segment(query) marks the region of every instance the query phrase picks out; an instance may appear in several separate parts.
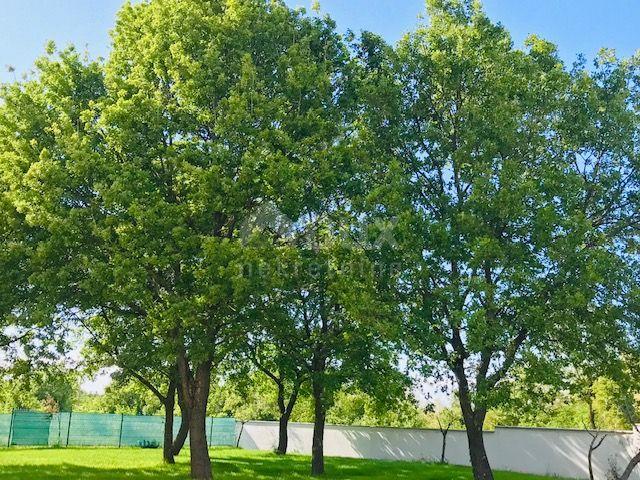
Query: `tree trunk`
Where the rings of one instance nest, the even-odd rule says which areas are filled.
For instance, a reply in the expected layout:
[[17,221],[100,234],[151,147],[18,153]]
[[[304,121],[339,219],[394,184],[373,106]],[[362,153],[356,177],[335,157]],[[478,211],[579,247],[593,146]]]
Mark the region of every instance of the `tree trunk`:
[[588,463],[589,479],[591,480],[595,480],[594,478],[593,463],[593,453],[595,449],[593,448],[594,444],[595,438],[591,441],[590,447],[588,453]]
[[279,422],[279,440],[277,449],[275,454],[282,455],[286,455],[288,447],[288,430],[289,414],[285,413],[280,415]]
[[172,446],[173,446],[173,438],[174,416],[175,403],[176,381],[172,379],[169,383],[167,394],[165,398],[164,405],[165,414],[164,429],[163,454],[163,461],[168,464],[175,464],[174,454]]
[[446,464],[446,448],[447,436],[449,431],[448,429],[446,430],[441,430],[441,431],[443,438],[441,456],[440,463],[444,464],[445,462]]
[[469,448],[471,463],[475,480],[493,480],[494,478],[484,444],[483,431],[484,415],[480,414],[483,420],[478,420],[478,413],[476,412],[470,422],[465,417],[465,424],[467,433]]
[[639,452],[632,458],[624,471],[621,475],[622,476],[617,477],[618,480],[629,480],[630,477],[633,471],[638,464],[640,464],[640,452]]
[[211,360],[198,364],[193,375],[185,353],[181,352],[178,357],[180,379],[186,404],[189,411],[189,431],[190,445],[191,477],[195,480],[209,480],[213,478],[206,433],[206,413],[210,384],[212,364]]
[[475,410],[470,398],[469,387],[465,372],[463,363],[461,361],[454,370],[458,382],[459,388],[458,394],[463,418],[465,425],[467,434],[471,464],[473,472],[474,480],[494,480],[493,473],[489,462],[484,443],[483,432],[483,428],[487,410],[476,406]]
[[172,446],[172,452],[174,456],[179,455],[186,441],[189,431],[189,420],[190,416],[188,407],[185,402],[184,395],[181,388],[177,388],[178,403],[181,413],[181,424]]
[[279,440],[276,452],[279,455],[286,455],[288,448],[288,424],[297,400],[301,385],[298,379],[294,384],[291,394],[287,403],[285,405],[285,392],[283,383],[279,383],[278,388],[278,402],[280,414],[279,423]]
[[320,381],[314,380],[312,385],[314,404],[314,424],[312,450],[312,463],[311,474],[315,476],[323,475],[325,471],[324,458],[324,451],[323,444],[326,419],[326,408],[324,396],[324,387]]

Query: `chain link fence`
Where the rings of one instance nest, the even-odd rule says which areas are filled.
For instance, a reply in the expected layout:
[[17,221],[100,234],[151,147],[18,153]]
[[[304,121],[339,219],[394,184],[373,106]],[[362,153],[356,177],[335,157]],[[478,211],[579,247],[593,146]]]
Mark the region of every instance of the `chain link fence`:
[[[0,447],[21,446],[83,446],[138,447],[163,444],[164,418],[157,416],[144,416],[63,412],[51,414],[31,411],[17,410],[10,414],[0,414]],[[232,418],[207,418],[207,433],[209,446],[236,446],[236,421]],[[181,417],[174,417],[174,436],[180,427]]]

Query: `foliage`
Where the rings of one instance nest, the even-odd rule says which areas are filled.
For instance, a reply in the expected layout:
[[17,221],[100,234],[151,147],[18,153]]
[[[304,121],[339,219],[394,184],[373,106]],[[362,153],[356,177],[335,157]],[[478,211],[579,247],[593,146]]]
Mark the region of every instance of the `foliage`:
[[[291,417],[315,419],[314,460],[322,456],[321,434],[326,420],[347,423],[410,425],[458,422],[452,409],[421,413],[408,393],[410,380],[397,368],[401,352],[421,372],[454,387],[468,435],[475,478],[492,479],[481,438],[487,422],[546,424],[579,421],[586,403],[589,425],[625,426],[619,405],[632,403],[638,332],[637,246],[640,62],[603,51],[589,68],[582,60],[568,69],[552,44],[532,35],[520,51],[502,26],[491,22],[478,3],[470,0],[428,0],[429,23],[406,36],[394,49],[371,32],[347,45],[331,19],[291,9],[281,0],[157,0],[124,4],[113,31],[113,49],[106,64],[89,61],[72,48],[58,52],[51,44],[30,78],[0,88],[0,354],[16,362],[0,384],[4,404],[53,409],[71,406],[78,382],[52,366],[27,372],[24,366],[65,347],[61,324],[80,324],[90,336],[84,354],[90,367],[117,366],[122,375],[102,399],[84,397],[85,404],[112,411],[155,412],[159,404],[130,380],[135,377],[161,400],[174,397],[177,379],[190,421],[195,477],[210,478],[204,434],[205,406],[243,418],[270,418],[283,413],[283,391],[303,398]],[[223,368],[246,359],[254,363],[243,383]],[[275,400],[264,374],[281,388]],[[287,224],[273,226],[268,209]],[[223,379],[210,393],[211,375]]]
[[6,413],[16,409],[26,409],[52,412],[71,411],[77,398],[79,381],[78,377],[73,370],[69,370],[66,366],[58,364],[47,365],[35,368],[27,361],[17,361],[10,370],[0,371],[0,412]]
[[[339,390],[335,393],[332,406],[327,410],[327,423],[342,425],[405,427],[425,427],[428,423],[428,417],[417,405],[413,398],[396,398],[393,403],[382,401],[375,396],[358,389]],[[257,373],[247,378],[239,380],[231,379],[222,382],[212,389],[208,410],[212,416],[227,416],[242,420],[260,420],[277,421],[279,417],[275,387],[264,374]],[[291,422],[313,422],[313,403],[308,387],[302,393],[292,413]]]
[[[583,429],[590,426],[590,413],[588,401],[583,395],[573,394],[568,391],[561,391],[551,390],[547,395],[539,397],[533,395],[529,392],[521,392],[518,396],[518,400],[495,410],[489,413],[487,423],[495,425]],[[631,426],[622,408],[628,399],[620,398],[622,394],[620,386],[605,378],[598,378],[591,387],[590,396],[595,417],[596,428],[604,430],[630,430]]]
[[516,367],[535,372],[539,358],[552,358],[558,365],[577,364],[576,355],[590,359],[593,368],[614,363],[626,351],[626,292],[633,283],[625,245],[634,228],[638,185],[637,154],[637,68],[634,61],[620,61],[605,51],[590,73],[582,64],[570,71],[560,61],[554,46],[534,36],[527,41],[525,50],[516,50],[506,29],[490,21],[477,2],[428,1],[429,24],[406,36],[394,52],[375,37],[366,36],[358,53],[365,75],[365,120],[362,137],[375,157],[385,158],[373,166],[384,180],[368,196],[375,217],[396,221],[394,231],[404,268],[397,288],[406,308],[405,326],[407,346],[430,374],[455,383],[470,441],[472,462],[478,479],[492,478],[480,436],[488,409],[498,407],[509,399],[510,377]]
[[156,396],[151,393],[150,390],[134,380],[116,378],[105,390],[104,394],[100,395],[82,395],[74,406],[74,411],[92,413],[111,413],[137,415],[157,415],[162,413],[162,405]]

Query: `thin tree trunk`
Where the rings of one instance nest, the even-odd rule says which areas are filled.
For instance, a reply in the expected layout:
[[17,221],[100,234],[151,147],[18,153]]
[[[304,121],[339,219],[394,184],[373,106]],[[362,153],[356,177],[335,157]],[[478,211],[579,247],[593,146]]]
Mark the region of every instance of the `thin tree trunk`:
[[447,436],[449,431],[448,429],[446,430],[441,430],[441,431],[443,438],[441,456],[440,463],[444,464],[445,462],[446,464],[446,448]]
[[589,480],[595,480],[593,465],[593,454],[603,443],[607,436],[607,435],[600,436],[596,422],[595,411],[593,407],[593,400],[590,396],[587,401],[589,410],[589,420],[592,431],[587,430],[588,434],[592,437],[589,447],[588,454],[588,462]]
[[[173,439],[174,415],[175,409],[175,396],[177,390],[180,398],[181,385],[179,388],[178,374],[178,365],[175,365],[172,370],[166,395],[161,392],[153,383],[135,370],[123,367],[127,371],[144,386],[150,390],[159,400],[163,404],[165,412],[165,417],[163,437],[163,459],[165,463],[174,464],[175,462],[174,456],[178,454],[179,450],[177,452],[173,450],[172,446],[174,442]],[[138,414],[142,415],[141,406],[137,406]]]
[[181,388],[177,388],[178,403],[181,413],[181,424],[172,446],[172,452],[174,456],[178,456],[183,448],[189,433],[189,420],[190,416],[188,407],[185,402],[184,395]]
[[639,452],[632,458],[624,471],[621,475],[622,476],[617,477],[618,480],[629,480],[630,477],[633,471],[638,464],[640,464],[640,452]]
[[276,453],[280,455],[286,455],[288,448],[288,424],[297,400],[301,386],[298,381],[294,384],[292,392],[287,403],[285,405],[284,392],[284,386],[281,382],[278,386],[278,403],[280,412],[279,425],[279,441]]
[[211,360],[198,364],[193,375],[185,354],[181,352],[178,357],[180,378],[186,405],[189,411],[189,431],[190,445],[191,477],[195,480],[211,480],[213,476],[209,454],[206,431],[206,411],[209,392],[212,364]]
[[323,444],[324,438],[324,432],[326,420],[326,408],[324,396],[325,392],[321,381],[314,379],[312,387],[314,403],[314,424],[312,450],[312,463],[311,474],[315,476],[323,475],[325,471],[324,458],[324,448]]
[[594,480],[594,475],[592,459],[593,455],[594,449],[595,438],[591,441],[588,453],[588,464],[589,478],[590,480]]
[[163,458],[163,461],[168,464],[175,464],[173,448],[172,449],[173,443],[174,414],[175,405],[176,380],[170,380],[167,394],[164,400],[165,419],[164,424]]

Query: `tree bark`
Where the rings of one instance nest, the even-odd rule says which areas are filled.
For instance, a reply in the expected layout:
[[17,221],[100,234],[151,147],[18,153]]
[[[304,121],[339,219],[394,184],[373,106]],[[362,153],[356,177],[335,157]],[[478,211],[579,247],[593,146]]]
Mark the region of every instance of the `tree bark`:
[[477,426],[474,421],[472,426],[466,425],[470,456],[474,478],[476,480],[493,480],[494,478],[493,474],[487,455],[484,442],[482,426]]
[[174,456],[179,455],[186,441],[189,431],[189,420],[190,416],[188,407],[185,402],[184,396],[181,388],[177,388],[178,403],[181,413],[181,424],[172,446],[172,452]]
[[285,395],[284,384],[280,383],[278,386],[278,402],[280,414],[279,423],[279,440],[276,452],[279,455],[286,455],[288,448],[288,424],[297,400],[301,386],[299,382],[295,382],[292,392],[287,403],[285,405]]
[[163,454],[163,461],[168,464],[175,464],[173,448],[173,438],[174,416],[175,404],[176,382],[175,380],[170,380],[166,397],[165,396],[164,403],[165,416],[164,429]]
[[640,464],[640,452],[639,452],[632,458],[626,468],[621,475],[622,476],[617,477],[618,480],[629,480],[630,477],[633,471],[638,464]]
[[440,463],[445,464],[446,462],[446,448],[447,436],[449,431],[448,429],[446,430],[441,430],[441,431],[443,438],[442,448],[441,455]]
[[279,422],[279,440],[277,449],[275,454],[282,455],[286,455],[288,447],[288,429],[289,415],[286,413],[280,415]]
[[464,369],[463,360],[459,360],[454,370],[459,386],[459,397],[462,414],[466,429],[471,463],[473,472],[474,480],[494,480],[493,473],[489,462],[484,443],[483,432],[483,428],[487,410],[479,407],[474,408],[470,398],[468,381]]
[[324,458],[324,450],[323,446],[325,425],[326,421],[326,408],[324,396],[325,392],[324,387],[320,381],[314,379],[312,383],[312,387],[314,403],[314,424],[312,450],[312,463],[311,474],[315,476],[323,475],[325,471]]
[[195,366],[195,375],[191,370],[185,353],[181,352],[178,357],[180,378],[186,405],[189,411],[189,431],[190,445],[191,477],[195,480],[211,480],[213,476],[209,454],[206,431],[206,412],[209,393],[212,364],[211,359]]

